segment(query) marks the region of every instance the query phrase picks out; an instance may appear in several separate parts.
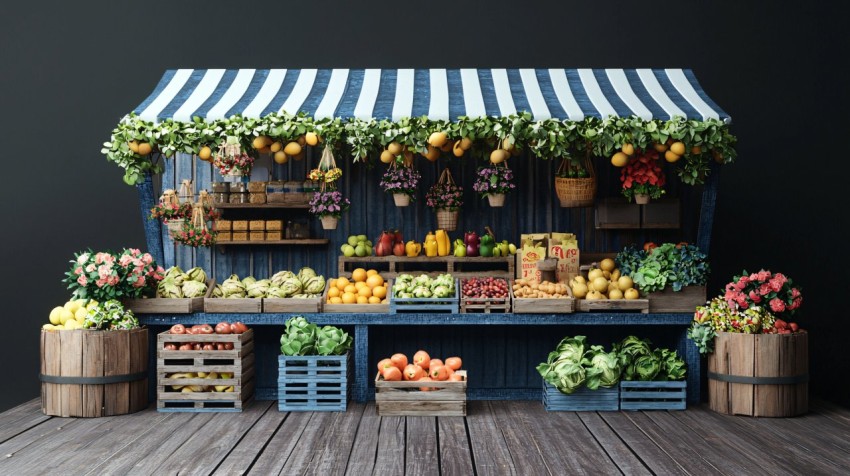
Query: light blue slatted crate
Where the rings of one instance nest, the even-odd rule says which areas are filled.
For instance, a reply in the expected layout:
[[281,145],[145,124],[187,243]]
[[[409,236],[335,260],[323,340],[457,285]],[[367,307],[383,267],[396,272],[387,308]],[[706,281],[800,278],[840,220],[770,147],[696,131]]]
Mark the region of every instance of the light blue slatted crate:
[[544,381],[543,384],[543,402],[547,411],[618,411],[620,402],[619,397],[619,385],[609,388],[600,387],[596,390],[591,390],[583,386],[570,395],[564,394],[550,384]]
[[621,410],[685,410],[687,398],[687,381],[621,381],[620,406]]
[[444,298],[396,298],[392,292],[392,288],[389,289],[390,297],[389,305],[391,314],[418,312],[459,314],[460,305],[460,288],[458,280],[455,278],[455,292],[453,296]]
[[279,356],[278,399],[278,411],[346,411],[350,384],[350,351],[341,356]]

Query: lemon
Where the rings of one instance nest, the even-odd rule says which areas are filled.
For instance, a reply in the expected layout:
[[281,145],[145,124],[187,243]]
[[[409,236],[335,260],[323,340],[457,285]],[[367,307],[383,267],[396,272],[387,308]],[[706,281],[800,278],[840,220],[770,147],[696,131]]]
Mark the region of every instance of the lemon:
[[279,151],[283,148],[283,144],[278,141],[271,144],[270,148],[270,152],[275,153]]
[[75,319],[75,313],[66,308],[62,308],[64,309],[60,312],[60,324],[64,325],[69,321],[71,321]]
[[497,149],[492,151],[490,155],[490,159],[491,163],[496,164],[501,163],[509,157],[510,153],[503,149]]
[[628,156],[634,155],[635,150],[633,145],[629,143],[624,143],[621,148],[622,152]]
[[88,310],[84,307],[78,308],[74,315],[75,316],[75,320],[82,324],[85,320],[87,316],[88,312]]
[[86,306],[87,309],[92,309],[98,306],[99,303],[95,300],[93,299],[89,301],[89,302]]
[[288,156],[286,155],[284,151],[277,151],[274,155],[274,159],[275,163],[280,164],[285,164],[288,160]]
[[620,276],[617,283],[619,290],[624,292],[633,287],[634,284],[632,279],[628,276]]
[[605,278],[601,276],[594,279],[591,283],[592,288],[597,291],[601,293],[603,292],[607,292],[608,288],[609,281]]
[[127,143],[131,151],[135,153],[138,153],[138,141],[134,140],[131,141]]
[[300,135],[296,140],[297,143],[303,148],[306,144],[306,139],[304,135]]
[[402,145],[397,142],[392,142],[387,146],[387,150],[394,156],[396,156],[402,153]]
[[590,282],[594,281],[597,277],[604,277],[604,275],[601,269],[599,268],[593,268],[588,272],[588,276],[587,280]]
[[624,297],[623,292],[618,289],[611,289],[608,294],[608,298],[611,299],[623,299]]
[[665,144],[654,143],[653,146],[656,151],[660,153],[666,152],[668,148],[669,147]]
[[462,147],[462,140],[457,140],[454,144],[452,148],[453,155],[456,157],[460,157],[464,155],[465,151]]
[[63,325],[66,330],[72,330],[79,329],[83,326],[74,319],[70,319],[65,323]]
[[259,136],[255,138],[254,138],[252,142],[252,147],[255,149],[261,149],[266,146],[265,141],[265,137],[263,136]]
[[67,302],[62,306],[73,314],[74,313],[79,309],[80,305],[76,300],[72,300]]
[[426,154],[425,155],[426,159],[433,162],[440,158],[441,151],[438,147],[434,146],[428,146],[428,149]]
[[624,167],[628,163],[629,159],[627,154],[623,152],[617,152],[612,156],[611,160],[611,164],[617,167]]
[[639,297],[639,293],[636,289],[632,288],[628,288],[624,293],[625,300],[626,299],[638,299]]
[[469,150],[472,146],[472,140],[467,137],[465,137],[461,139],[461,143],[460,147],[465,151]]
[[210,159],[211,155],[211,151],[210,147],[206,146],[205,146],[200,149],[200,150],[198,154],[198,157],[202,160],[206,161]]
[[431,146],[436,147],[442,147],[446,143],[447,139],[447,135],[442,132],[433,132],[429,137],[428,142]]
[[680,156],[684,154],[685,152],[685,146],[683,142],[677,141],[670,145],[669,150],[675,154]]
[[141,142],[138,146],[138,154],[142,156],[145,156],[150,154],[152,150],[152,146],[149,144],[145,142]]
[[302,147],[296,142],[288,142],[284,148],[285,153],[290,156],[295,156],[301,153]]
[[54,325],[58,325],[61,324],[60,316],[61,316],[62,311],[66,309],[62,306],[58,306],[53,308],[50,313],[49,318],[49,322]]
[[43,330],[53,330],[55,329],[55,325],[53,324],[44,324],[42,327]]
[[318,143],[318,137],[316,133],[312,132],[307,132],[305,136],[305,140],[306,144],[312,146],[316,146]]
[[587,295],[588,291],[588,287],[583,283],[575,283],[573,287],[572,286],[572,291],[575,297],[579,299],[583,298]]

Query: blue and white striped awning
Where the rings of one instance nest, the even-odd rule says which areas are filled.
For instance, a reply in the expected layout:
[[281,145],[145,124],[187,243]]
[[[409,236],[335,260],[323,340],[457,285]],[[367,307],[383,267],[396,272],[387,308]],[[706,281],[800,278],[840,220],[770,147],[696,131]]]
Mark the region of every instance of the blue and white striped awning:
[[206,70],[181,69],[167,71],[151,95],[133,111],[143,119],[156,122],[169,119],[187,122],[196,116],[210,121],[238,114],[247,117],[262,117],[272,112],[305,113],[318,119],[332,117],[370,119],[394,119],[424,116],[438,120],[454,120],[459,117],[505,116],[524,111],[530,112],[536,120],[554,118],[578,121],[586,117],[637,116],[646,119],[670,119],[677,116],[700,120],[712,118],[729,122],[730,117],[706,95],[691,70],[683,69],[272,69]]

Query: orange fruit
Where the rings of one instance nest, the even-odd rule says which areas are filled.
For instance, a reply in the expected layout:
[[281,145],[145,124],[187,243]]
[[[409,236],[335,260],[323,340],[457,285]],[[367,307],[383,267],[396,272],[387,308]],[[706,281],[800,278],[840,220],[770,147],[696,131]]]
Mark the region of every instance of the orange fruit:
[[272,143],[269,148],[271,153],[276,153],[282,150],[283,146],[283,144],[279,141]]
[[347,285],[351,284],[349,280],[345,277],[341,277],[336,280],[336,287],[340,290],[344,290]]
[[364,296],[357,296],[356,299],[356,303],[359,304],[368,304],[368,298]]
[[152,150],[152,148],[150,144],[145,142],[140,142],[138,145],[138,151],[137,153],[142,156],[146,156],[150,154]]
[[342,298],[340,297],[333,297],[329,299],[329,303],[334,304],[342,304],[343,302]]
[[252,147],[255,149],[261,149],[266,146],[265,136],[259,136],[255,138],[254,138],[252,142]]
[[300,154],[302,150],[302,148],[297,142],[294,141],[287,143],[283,150],[287,155],[292,156],[296,156]]
[[318,143],[318,137],[316,133],[314,132],[307,132],[305,136],[305,141],[308,145],[313,146],[317,145]]
[[367,299],[372,296],[372,291],[370,290],[372,289],[367,286],[362,286],[357,292],[358,296],[361,297],[367,298]]
[[381,299],[385,298],[387,294],[387,290],[386,286],[380,285],[382,286],[377,286],[373,288],[372,289],[372,295],[380,299]]
[[365,282],[361,281],[358,281],[354,283],[355,288],[358,290],[362,289],[360,288],[368,287],[368,286]]
[[358,301],[354,293],[350,292],[344,292],[342,296],[342,303],[345,304],[354,304]]
[[357,287],[353,284],[348,284],[343,288],[344,293],[349,293],[356,294],[357,292]]
[[395,142],[391,142],[387,147],[387,150],[394,156],[396,156],[402,153],[403,149],[401,145],[397,142],[393,141]]
[[352,273],[352,280],[356,282],[357,281],[366,281],[367,277],[367,271],[363,268],[356,268]]
[[368,303],[371,304],[380,304],[381,302],[381,298],[373,295],[374,296],[369,297],[368,299]]
[[673,143],[669,146],[669,150],[675,154],[680,156],[684,154],[686,149],[684,143],[683,143],[679,141]]
[[367,277],[366,281],[366,285],[370,288],[375,288],[376,286],[380,286],[384,284],[384,278],[377,274],[374,275],[370,276]]
[[327,282],[328,287],[335,288],[336,286],[337,279],[336,278],[332,278]]
[[341,295],[341,291],[338,288],[334,287],[330,287],[328,290],[328,296],[329,298],[338,297]]
[[367,271],[367,277],[379,274],[380,273],[376,270],[374,269],[370,269],[368,270]]

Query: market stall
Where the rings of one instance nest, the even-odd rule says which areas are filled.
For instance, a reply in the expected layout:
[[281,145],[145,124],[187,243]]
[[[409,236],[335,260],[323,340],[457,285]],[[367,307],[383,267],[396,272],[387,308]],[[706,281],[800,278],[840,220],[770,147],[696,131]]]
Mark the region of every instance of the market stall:
[[[565,283],[596,268],[604,258],[627,259],[623,251],[653,243],[692,244],[698,252],[709,253],[719,168],[734,159],[734,138],[728,132],[729,117],[706,95],[690,70],[610,69],[345,69],[245,70],[169,70],[152,93],[119,124],[103,153],[126,170],[125,181],[138,187],[149,252],[166,268],[203,269],[216,285],[233,278],[269,279],[281,271],[310,268],[326,282],[349,275],[357,269],[374,269],[387,280],[418,273],[503,277],[516,292],[514,278],[540,279],[539,260],[530,258],[532,249],[561,261],[553,280]],[[172,325],[241,321],[255,328],[255,397],[277,399],[279,339],[286,320],[296,315],[307,315],[313,323],[339,325],[354,334],[355,395],[359,401],[370,397],[374,363],[399,349],[433,348],[441,354],[462,353],[470,377],[468,398],[540,398],[540,376],[533,369],[560,338],[578,330],[606,343],[637,333],[678,351],[688,363],[688,401],[700,399],[700,366],[697,352],[685,336],[695,306],[705,302],[705,267],[697,297],[661,305],[665,284],[644,280],[644,292],[656,286],[656,300],[646,292],[632,300],[608,294],[611,279],[606,275],[605,290],[576,300],[573,287],[556,306],[480,312],[426,306],[410,313],[395,311],[393,296],[364,303],[379,312],[360,312],[357,304],[337,304],[326,291],[313,308],[263,307],[261,294],[248,306],[210,294],[202,299],[229,306],[183,313],[155,312],[137,314],[141,322],[161,331]],[[182,217],[176,231],[151,215],[163,199],[199,205]],[[393,170],[417,172],[416,184],[406,190],[386,186]],[[429,254],[429,231],[447,231],[449,253]],[[327,214],[314,199],[326,194],[340,209]],[[496,253],[481,237],[506,245]],[[511,187],[487,188],[504,179]],[[638,204],[645,191],[652,195],[648,203]],[[443,197],[434,194],[434,184],[442,184]],[[385,232],[393,235],[388,246],[381,238]],[[339,218],[333,226],[318,218]]]

